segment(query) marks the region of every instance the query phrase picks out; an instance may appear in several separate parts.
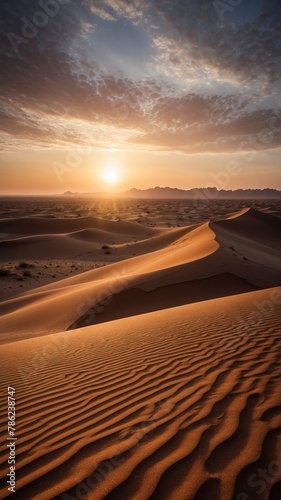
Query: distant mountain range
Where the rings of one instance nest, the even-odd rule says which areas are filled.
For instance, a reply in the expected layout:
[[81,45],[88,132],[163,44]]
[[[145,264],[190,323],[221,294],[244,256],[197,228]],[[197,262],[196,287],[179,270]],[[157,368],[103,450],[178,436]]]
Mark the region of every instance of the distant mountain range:
[[[134,188],[124,192],[118,193],[117,195],[128,198],[143,199],[204,199],[202,200],[211,199],[269,199],[281,199],[281,191],[274,189],[266,188],[268,189],[253,189],[223,190],[219,190],[215,187],[199,188],[195,188],[188,190],[166,187],[158,187],[160,186],[143,190]],[[109,197],[117,196],[116,195],[108,192],[86,193],[81,193],[68,191],[63,194],[66,196],[82,196]]]

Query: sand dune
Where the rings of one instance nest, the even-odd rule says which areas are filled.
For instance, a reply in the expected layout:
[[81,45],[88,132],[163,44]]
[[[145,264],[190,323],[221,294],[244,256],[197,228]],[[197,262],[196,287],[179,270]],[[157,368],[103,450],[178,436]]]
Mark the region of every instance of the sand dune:
[[[244,235],[245,217],[249,225],[252,218],[256,222],[257,217],[256,212],[242,211],[233,218],[220,222],[204,224],[190,228],[174,230],[151,239],[149,253],[147,241],[145,254],[95,270],[26,293],[19,297],[0,304],[0,325],[2,342],[15,340],[29,336],[40,335],[83,325],[84,326],[131,315],[192,302],[202,301],[220,296],[224,296],[281,284],[281,250],[277,251],[277,245],[280,240],[275,224],[275,217],[262,214],[262,219],[267,218],[274,229],[263,237],[263,245],[259,246],[260,234],[258,228],[250,233],[248,238]],[[250,256],[246,249],[258,247],[258,258]],[[227,241],[225,227],[229,227],[230,237]],[[159,243],[159,237],[163,248],[155,250]],[[231,229],[235,220],[235,234]],[[222,237],[220,224],[224,224]],[[241,224],[241,235],[238,233]],[[243,255],[242,250],[249,256]]]
[[157,233],[157,229],[153,228],[146,228],[137,224],[120,220],[114,221],[110,221],[91,217],[77,218],[49,218],[25,217],[27,218],[9,219],[0,219],[0,232],[9,235],[22,235],[55,234],[68,233],[82,230],[92,228],[113,233],[117,232],[122,234],[144,236],[149,232],[152,233]]
[[281,237],[280,218],[251,209],[240,212],[237,216],[224,220],[211,223],[210,226],[216,234],[217,240],[221,245],[225,245],[229,248],[232,244],[232,249],[243,256],[261,264],[280,269],[280,243]]
[[[17,491],[12,495],[20,500],[75,499],[104,499],[247,500],[251,499],[276,500],[280,498],[281,482],[281,336],[281,246],[280,219],[266,213],[245,209],[221,220],[172,229],[142,227],[134,223],[105,221],[91,218],[66,219],[27,218],[21,223],[16,219],[10,227],[0,220],[0,232],[9,234],[8,241],[0,242],[0,253],[13,252],[16,259],[26,247],[30,255],[51,254],[55,248],[66,258],[74,252],[86,252],[91,244],[114,242],[114,263],[34,289],[0,303],[1,358],[0,373],[1,394],[6,394],[7,385],[16,387],[17,415]],[[0,412],[1,452],[0,498],[6,498],[7,430],[5,403]]]
[[[15,350],[12,343],[0,347],[2,389],[8,384],[16,385],[18,410],[17,427],[20,438],[17,444],[17,491],[13,498],[26,499],[81,498],[97,499],[108,498],[138,499],[159,498],[179,499],[210,498],[230,500],[245,492],[252,498],[269,498],[269,491],[281,481],[280,448],[281,423],[280,374],[281,365],[280,312],[281,287],[169,309],[125,319],[105,324],[30,340],[19,341]],[[273,305],[265,319],[260,315],[253,320],[254,303]],[[262,466],[268,470],[270,481],[263,480],[265,489],[259,497],[258,471]],[[4,410],[1,414],[2,432],[6,431]],[[5,443],[0,456],[5,460]],[[3,481],[1,492],[6,493]],[[247,483],[252,476],[252,486]]]
[[121,244],[149,238],[155,235],[161,234],[161,229],[143,227],[138,224],[122,221],[105,221],[98,219],[91,218],[67,219],[50,219],[42,218],[39,220],[35,217],[31,218],[26,218],[9,220],[5,219],[0,220],[0,233],[5,234],[5,240],[0,242],[0,260],[3,261],[17,259],[35,259],[69,257],[95,250],[99,250],[101,244]]
[[81,254],[89,253],[98,255],[102,249],[101,245],[110,245],[110,247],[120,259],[131,257],[132,252],[137,255],[146,253],[160,249],[169,244],[175,241],[182,235],[192,230],[193,226],[191,228],[169,229],[162,230],[158,229],[147,230],[139,233],[136,231],[129,234],[123,233],[117,229],[115,233],[110,231],[95,229],[86,229],[64,234],[51,234],[20,237],[16,237],[0,242],[0,261],[27,259],[65,258]]

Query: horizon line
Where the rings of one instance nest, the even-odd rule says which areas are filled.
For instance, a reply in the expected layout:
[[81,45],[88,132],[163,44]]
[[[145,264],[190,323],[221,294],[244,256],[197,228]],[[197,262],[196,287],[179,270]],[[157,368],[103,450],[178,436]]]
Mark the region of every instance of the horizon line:
[[244,188],[228,189],[219,189],[215,186],[199,187],[194,187],[186,189],[178,187],[164,186],[153,186],[155,187],[143,188],[138,188],[132,187],[127,190],[123,191],[103,191],[81,192],[67,190],[63,192],[55,193],[44,193],[40,192],[34,193],[0,193],[0,197],[14,197],[41,196],[45,197],[56,196],[83,196],[90,195],[88,196],[96,195],[119,196],[125,195],[133,191],[142,192],[156,190],[164,190],[179,191],[185,193],[192,191],[206,191],[210,190],[215,191],[219,193],[223,192],[230,193],[234,193],[238,191],[273,191],[281,194],[281,189],[270,187],[257,188],[253,187]]

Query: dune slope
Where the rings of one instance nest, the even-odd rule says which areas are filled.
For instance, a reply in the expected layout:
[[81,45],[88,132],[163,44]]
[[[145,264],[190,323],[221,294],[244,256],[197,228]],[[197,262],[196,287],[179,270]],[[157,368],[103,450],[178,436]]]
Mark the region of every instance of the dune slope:
[[[280,455],[281,451],[281,396],[280,392],[281,362],[280,313],[281,287],[173,308],[41,338],[19,341],[15,350],[13,344],[1,345],[1,393],[5,392],[7,384],[16,386],[17,416],[17,490],[12,498],[37,500],[78,498],[91,499],[197,499],[240,500],[242,493],[250,498],[275,499],[281,479]],[[270,480],[263,479],[264,491],[259,495],[258,471],[265,468]],[[1,411],[1,434],[6,433],[6,411]],[[4,469],[6,460],[6,441],[1,448],[1,458]],[[2,471],[1,498],[5,498],[6,482]]]

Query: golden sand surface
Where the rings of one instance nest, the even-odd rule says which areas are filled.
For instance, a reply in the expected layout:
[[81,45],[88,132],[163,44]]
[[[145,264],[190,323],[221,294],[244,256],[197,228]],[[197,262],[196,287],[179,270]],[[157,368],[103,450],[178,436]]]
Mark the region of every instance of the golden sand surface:
[[[281,498],[281,222],[279,204],[258,202],[258,206],[242,206],[244,202],[216,203],[200,211],[182,200],[152,200],[120,201],[117,210],[111,214],[108,200],[90,212],[91,201],[43,202],[40,207],[32,198],[23,214],[19,200],[14,202],[14,217],[7,217],[12,207],[0,204],[0,258],[2,290],[0,306],[1,463],[0,498],[12,497],[21,500],[173,499],[178,500],[276,500]],[[15,389],[16,413],[16,493],[7,490],[7,386]]]

